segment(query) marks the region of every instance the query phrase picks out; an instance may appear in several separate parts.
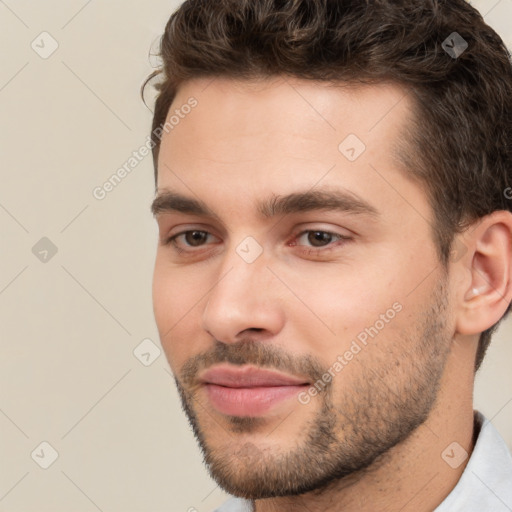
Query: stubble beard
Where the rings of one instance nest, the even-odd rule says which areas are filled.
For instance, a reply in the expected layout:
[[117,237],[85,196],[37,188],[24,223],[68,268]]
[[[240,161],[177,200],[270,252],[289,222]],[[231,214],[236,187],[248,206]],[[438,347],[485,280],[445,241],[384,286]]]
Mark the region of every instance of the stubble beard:
[[[381,348],[377,357],[360,359],[355,358],[350,364],[359,365],[359,375],[351,381],[349,390],[343,380],[343,372],[335,377],[328,387],[306,406],[297,403],[297,407],[317,406],[318,410],[310,419],[304,420],[294,446],[277,447],[265,440],[265,432],[269,439],[278,434],[280,426],[269,424],[265,417],[226,417],[218,422],[213,421],[206,409],[182,382],[189,382],[198,371],[199,363],[228,362],[235,364],[251,363],[260,366],[283,368],[310,368],[311,378],[315,379],[327,370],[311,359],[299,361],[275,352],[271,346],[250,342],[238,347],[224,344],[216,344],[216,352],[202,359],[198,358],[188,368],[187,376],[181,380],[175,379],[182,405],[203,454],[205,463],[211,475],[227,493],[248,499],[258,499],[298,495],[314,491],[320,492],[332,486],[341,488],[354,482],[354,477],[377,468],[383,462],[391,448],[404,441],[428,418],[436,400],[451,341],[445,330],[447,303],[443,280],[433,292],[431,304],[412,329],[402,333],[399,342],[384,341],[394,350],[387,352]],[[221,431],[220,422],[225,426],[225,442],[214,444],[202,427],[201,415]],[[252,434],[261,442],[237,442],[237,436]],[[294,422],[295,409],[282,423]],[[364,350],[367,355],[377,347],[369,345]],[[339,391],[335,397],[336,383]]]

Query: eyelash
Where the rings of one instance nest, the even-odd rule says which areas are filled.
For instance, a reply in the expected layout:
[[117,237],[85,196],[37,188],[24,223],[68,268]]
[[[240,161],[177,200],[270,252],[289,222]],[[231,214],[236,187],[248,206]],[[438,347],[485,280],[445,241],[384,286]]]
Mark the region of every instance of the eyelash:
[[[293,235],[293,244],[288,243],[289,246],[297,247],[301,247],[303,248],[301,252],[311,254],[318,254],[322,253],[324,254],[352,240],[354,238],[325,230],[315,229],[310,229],[301,231]],[[297,245],[296,240],[309,233],[321,233],[330,235],[338,239],[337,243],[333,242],[323,247],[316,247]],[[193,229],[181,232],[165,239],[163,243],[164,246],[172,246],[178,253],[190,253],[199,252],[201,246],[196,250],[190,250],[182,249],[177,246],[176,239],[181,236],[194,232],[205,233],[210,236],[212,234],[204,230]]]

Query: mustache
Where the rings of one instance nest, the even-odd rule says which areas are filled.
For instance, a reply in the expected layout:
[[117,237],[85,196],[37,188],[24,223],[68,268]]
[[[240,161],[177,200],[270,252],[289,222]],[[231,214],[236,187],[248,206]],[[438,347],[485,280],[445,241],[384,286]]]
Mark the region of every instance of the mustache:
[[235,343],[226,343],[216,340],[212,348],[207,351],[192,357],[185,363],[179,372],[180,379],[183,385],[190,388],[197,385],[199,373],[216,364],[227,363],[234,365],[252,365],[257,367],[281,371],[294,375],[306,377],[316,383],[328,369],[318,360],[310,355],[295,355],[271,343],[256,341],[247,338]]

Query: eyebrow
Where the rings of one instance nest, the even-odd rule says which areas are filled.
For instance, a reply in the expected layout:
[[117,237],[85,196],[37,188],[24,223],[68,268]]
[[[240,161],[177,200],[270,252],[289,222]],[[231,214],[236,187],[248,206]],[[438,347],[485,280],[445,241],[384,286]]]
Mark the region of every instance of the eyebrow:
[[[321,210],[328,211],[338,211],[351,214],[379,217],[380,213],[374,206],[355,194],[347,190],[318,190],[312,190],[295,192],[282,196],[273,196],[257,203],[257,211],[261,217],[269,219],[278,216]],[[203,201],[167,190],[162,190],[152,202],[151,209],[154,216],[164,213],[176,212],[193,215],[209,217],[220,221],[219,216],[208,207]]]

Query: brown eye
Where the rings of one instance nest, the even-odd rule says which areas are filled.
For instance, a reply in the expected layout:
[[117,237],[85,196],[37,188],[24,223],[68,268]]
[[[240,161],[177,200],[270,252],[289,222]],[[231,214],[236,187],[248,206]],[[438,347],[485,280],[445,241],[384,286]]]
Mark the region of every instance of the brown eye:
[[195,247],[200,246],[204,242],[205,242],[208,236],[208,233],[204,231],[200,231],[194,230],[196,231],[188,231],[183,233],[186,244]]
[[314,247],[322,247],[332,242],[334,234],[323,231],[309,231],[307,238],[309,243]]
[[211,245],[211,242],[219,241],[217,237],[206,231],[200,230],[188,230],[176,234],[168,238],[163,244],[172,246],[181,252],[185,252],[189,249],[198,248],[207,245]]
[[311,230],[304,230],[296,235],[291,245],[297,247],[301,253],[310,256],[314,255],[319,256],[326,255],[332,251],[339,249],[348,242],[352,241],[352,237],[333,232],[323,230],[313,229]]

